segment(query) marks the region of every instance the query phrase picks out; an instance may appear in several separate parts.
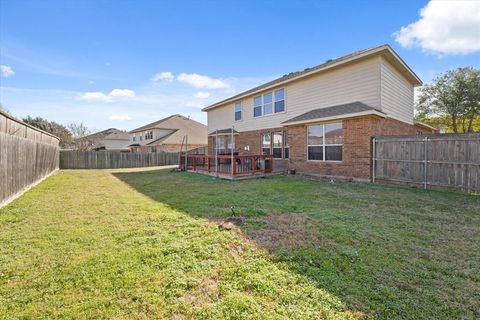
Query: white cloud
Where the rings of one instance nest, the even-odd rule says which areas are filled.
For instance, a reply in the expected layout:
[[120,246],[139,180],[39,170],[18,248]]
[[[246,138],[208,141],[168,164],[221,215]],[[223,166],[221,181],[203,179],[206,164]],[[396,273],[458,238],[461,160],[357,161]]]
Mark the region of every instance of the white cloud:
[[133,119],[130,116],[126,115],[113,115],[109,117],[109,120],[112,121],[129,121]]
[[133,90],[125,89],[114,89],[108,94],[112,97],[135,97],[135,93]]
[[106,102],[111,101],[112,98],[108,95],[105,94],[101,92],[87,92],[85,93],[79,97],[79,100],[81,100],[93,102]]
[[399,32],[394,33],[395,40],[404,47],[420,47],[425,51],[437,54],[465,54],[480,51],[480,1],[430,1],[420,12],[420,20],[401,28]]
[[215,79],[207,76],[201,75],[194,73],[190,74],[182,73],[177,76],[177,80],[181,82],[185,83],[197,88],[216,89],[222,89],[230,87],[227,83],[219,79]]
[[208,98],[210,97],[210,93],[208,92],[201,91],[197,92],[194,96],[195,98],[204,99]]
[[107,94],[100,92],[86,92],[77,99],[81,100],[93,102],[110,102],[115,97],[125,97],[132,98],[136,95],[134,91],[133,90],[125,89],[114,89],[108,94]]
[[11,67],[9,66],[4,65],[0,65],[0,72],[2,76],[6,78],[14,75],[15,73]]
[[167,81],[171,81],[174,79],[174,75],[170,72],[161,72],[154,75],[151,80],[155,82],[164,80]]

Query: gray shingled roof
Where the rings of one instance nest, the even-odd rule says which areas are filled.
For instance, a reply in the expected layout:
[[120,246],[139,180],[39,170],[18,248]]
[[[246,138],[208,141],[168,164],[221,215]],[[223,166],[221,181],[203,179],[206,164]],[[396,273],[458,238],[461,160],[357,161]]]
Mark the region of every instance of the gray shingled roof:
[[[218,131],[214,131],[208,134],[208,135],[223,134],[228,134],[226,133],[230,134],[232,133],[232,129],[230,128],[228,129],[219,129]],[[233,132],[234,134],[239,133],[235,130],[233,130]]]
[[[174,117],[179,117],[187,119],[187,118],[182,116],[178,114],[175,114],[170,116],[154,122],[148,124],[137,128],[130,131],[129,133],[135,133],[133,132],[143,131],[148,129],[157,128],[158,126],[159,125],[165,122]],[[170,128],[173,129],[175,128]]]
[[311,120],[331,117],[356,113],[366,111],[375,111],[383,113],[379,110],[365,104],[360,101],[344,104],[323,108],[315,109],[295,117],[284,122],[281,124],[287,124],[291,123]]
[[[271,81],[238,94],[206,107],[201,110],[206,111],[214,107],[219,106],[227,102],[253,93],[261,90],[275,85],[283,82],[289,80],[293,79],[316,70],[323,69],[333,64],[359,56],[370,51],[376,51],[383,48],[391,50],[397,57],[403,63],[404,63],[402,59],[398,56],[388,44],[385,44],[353,52],[338,58],[330,59],[319,65],[294,72],[291,72]],[[412,70],[405,64],[405,67],[411,72],[414,77],[418,78]]]

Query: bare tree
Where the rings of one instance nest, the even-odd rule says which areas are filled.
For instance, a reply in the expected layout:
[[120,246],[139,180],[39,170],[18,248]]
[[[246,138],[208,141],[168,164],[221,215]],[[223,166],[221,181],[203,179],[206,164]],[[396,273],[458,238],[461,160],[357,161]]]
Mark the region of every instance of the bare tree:
[[92,132],[83,122],[79,123],[72,123],[67,126],[72,135],[73,139],[73,147],[78,150],[89,150],[93,148],[95,143],[95,137],[91,136]]

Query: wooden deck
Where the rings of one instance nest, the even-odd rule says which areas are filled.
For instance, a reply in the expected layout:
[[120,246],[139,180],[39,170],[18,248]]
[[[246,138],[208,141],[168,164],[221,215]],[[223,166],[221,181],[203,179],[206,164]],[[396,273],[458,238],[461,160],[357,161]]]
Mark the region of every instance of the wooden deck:
[[196,172],[226,179],[242,179],[262,177],[273,172],[273,159],[272,155],[216,155],[201,155],[195,154],[189,155],[181,154],[180,169],[192,172]]

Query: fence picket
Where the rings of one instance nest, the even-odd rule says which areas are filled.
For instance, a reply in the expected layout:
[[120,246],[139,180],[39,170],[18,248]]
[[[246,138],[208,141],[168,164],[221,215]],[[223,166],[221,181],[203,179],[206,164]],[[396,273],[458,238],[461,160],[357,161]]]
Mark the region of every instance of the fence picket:
[[145,167],[167,165],[178,165],[178,153],[169,153],[165,152],[151,153],[133,153],[114,151],[83,151],[61,150],[60,153],[60,169],[103,169],[126,168]]
[[426,187],[442,187],[451,188],[473,192],[480,192],[480,134],[476,134],[447,134],[423,136],[412,136],[378,137],[374,138],[372,150],[373,154],[372,175],[374,181],[387,181],[420,184]]

